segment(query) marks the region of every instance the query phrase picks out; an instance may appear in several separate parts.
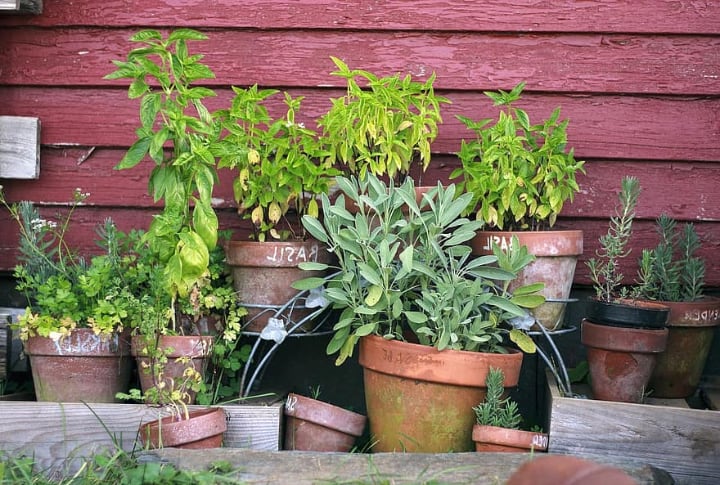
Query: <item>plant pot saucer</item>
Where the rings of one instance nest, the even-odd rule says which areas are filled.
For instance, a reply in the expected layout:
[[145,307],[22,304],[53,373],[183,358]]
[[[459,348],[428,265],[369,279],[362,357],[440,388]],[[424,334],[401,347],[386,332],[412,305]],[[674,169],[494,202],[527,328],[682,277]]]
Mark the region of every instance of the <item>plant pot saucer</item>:
[[594,323],[621,327],[655,329],[665,328],[670,310],[668,306],[655,302],[641,300],[617,299],[610,303],[600,301],[592,298],[587,305],[586,314],[587,319]]

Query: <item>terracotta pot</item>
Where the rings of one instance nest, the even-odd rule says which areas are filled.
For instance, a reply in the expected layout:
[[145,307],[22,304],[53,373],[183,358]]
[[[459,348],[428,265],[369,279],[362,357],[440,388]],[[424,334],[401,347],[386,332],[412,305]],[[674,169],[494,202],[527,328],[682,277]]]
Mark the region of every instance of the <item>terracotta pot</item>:
[[357,437],[361,436],[364,430],[366,422],[366,417],[357,413],[311,398],[291,393],[287,397],[284,412],[286,417],[284,449],[289,450],[341,452],[346,452],[350,451]]
[[435,453],[473,451],[472,428],[476,418],[472,407],[485,400],[485,380],[490,366],[501,369],[505,377],[505,388],[517,386],[523,354],[512,350],[505,354],[500,354],[447,350],[441,352],[432,347],[381,338],[377,336],[367,336],[360,340],[359,362],[364,369],[364,382],[367,412],[374,452],[399,451]]
[[[158,347],[167,353],[168,360],[162,368],[165,384],[168,386],[182,381],[184,372],[188,366],[193,366],[199,373],[204,374],[212,348],[214,338],[210,336],[168,336],[162,335],[158,343]],[[155,376],[157,369],[153,363],[153,359],[149,358],[144,350],[146,344],[143,336],[132,336],[131,351],[137,362],[141,389],[144,392],[156,385],[159,377]],[[187,404],[193,404],[195,396],[194,391],[189,391],[191,399]],[[180,359],[190,357],[191,361],[187,363]]]
[[479,425],[473,425],[472,438],[475,443],[475,450],[478,452],[509,452],[546,451],[548,444],[548,434],[535,432],[491,426]]
[[641,328],[656,329],[665,328],[669,313],[669,307],[662,303],[640,300],[616,299],[611,303],[603,302],[593,298],[589,300],[586,307],[587,319],[595,323],[633,328]]
[[[244,332],[260,332],[267,324],[269,318],[273,317],[277,310],[297,295],[298,291],[291,287],[292,283],[300,279],[313,276],[322,277],[325,273],[317,271],[304,271],[298,268],[298,264],[304,262],[330,262],[330,254],[322,244],[315,240],[302,241],[275,242],[229,241],[226,247],[227,262],[231,269],[235,288],[241,302],[248,310]],[[284,311],[281,316],[287,328],[289,322],[298,323],[316,309],[305,309],[304,300],[299,300],[295,306]]]
[[[480,255],[492,254],[492,243],[496,244],[505,251],[510,248],[513,236],[517,236],[520,244],[525,246],[537,258],[526,267],[511,284],[510,290],[528,284],[541,282],[546,285],[541,294],[550,300],[568,300],[573,282],[577,259],[583,252],[583,232],[578,230],[566,231],[521,231],[513,232],[491,231],[480,231],[471,242],[473,254]],[[549,301],[531,311],[537,322],[549,330],[556,330],[562,326],[566,305],[564,301]]]
[[141,424],[139,431],[140,438],[145,448],[154,448],[172,447],[188,449],[201,449],[222,447],[223,434],[227,429],[227,422],[224,410],[220,408],[209,408],[189,411],[189,420],[183,417],[169,416],[147,423]]
[[620,469],[603,464],[571,456],[555,455],[549,455],[536,458],[526,462],[507,480],[506,485],[569,485],[574,484],[581,485],[637,485],[638,483],[635,479]]
[[132,362],[130,355],[130,347],[127,335],[114,334],[107,339],[102,339],[90,329],[80,328],[72,331],[68,337],[56,341],[50,338],[40,337],[31,337],[24,344],[24,353],[29,356],[37,401],[72,402],[117,402],[116,393],[128,391]]
[[694,394],[701,378],[712,343],[716,326],[720,325],[720,298],[706,297],[700,300],[691,302],[660,302],[670,308],[667,324],[669,332],[666,351],[658,356],[656,366],[650,380],[649,386],[653,392],[652,397],[671,398],[684,398]]
[[642,402],[651,375],[655,366],[657,355],[665,350],[668,334],[668,329],[647,329],[619,327],[592,323],[588,320],[583,320],[581,327],[581,342],[586,346],[593,398],[601,400],[637,403]]

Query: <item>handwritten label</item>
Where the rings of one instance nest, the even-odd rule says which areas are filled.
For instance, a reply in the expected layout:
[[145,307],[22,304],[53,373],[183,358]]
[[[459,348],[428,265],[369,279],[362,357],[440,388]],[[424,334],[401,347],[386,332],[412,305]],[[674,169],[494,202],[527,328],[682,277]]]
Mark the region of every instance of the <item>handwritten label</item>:
[[109,339],[104,339],[99,336],[92,333],[82,332],[84,333],[74,333],[70,338],[60,339],[55,341],[56,349],[59,355],[69,354],[99,352],[116,352],[119,347],[119,337],[116,333]]
[[684,316],[684,320],[688,321],[692,321],[706,323],[712,322],[718,320],[720,317],[720,309],[716,309],[712,308],[709,309],[699,309],[689,310],[685,312]]
[[268,260],[276,263],[279,262],[286,262],[292,264],[311,261],[316,263],[318,256],[319,249],[318,245],[311,245],[309,248],[304,246],[298,247],[276,246],[272,255],[267,256]]
[[532,438],[531,447],[536,448],[534,447],[546,449],[548,445],[548,439],[547,435],[541,434],[535,434]]
[[[415,360],[415,356],[411,354],[405,354],[402,352],[394,352],[391,350],[383,349],[383,359],[388,362],[396,364],[406,365],[411,363]],[[430,360],[426,363],[432,363]]]
[[483,246],[483,250],[488,251],[492,251],[493,244],[498,245],[502,252],[507,252],[512,250],[512,239],[501,236],[488,236],[485,241]]
[[295,406],[297,403],[297,396],[293,395],[288,395],[285,406],[287,412],[292,413],[295,411]]

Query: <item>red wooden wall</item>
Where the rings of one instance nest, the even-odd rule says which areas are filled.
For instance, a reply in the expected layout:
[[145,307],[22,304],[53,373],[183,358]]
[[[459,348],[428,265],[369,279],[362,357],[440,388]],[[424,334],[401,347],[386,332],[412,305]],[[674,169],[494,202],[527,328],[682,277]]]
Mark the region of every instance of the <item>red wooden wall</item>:
[[[123,59],[131,46],[127,39],[140,28],[194,27],[210,35],[210,41],[190,45],[194,52],[202,51],[218,78],[212,85],[219,93],[217,108],[230,98],[229,86],[259,83],[306,96],[304,116],[309,123],[329,107],[329,98],[342,95],[341,81],[331,76],[331,54],[343,59],[352,67],[368,69],[381,74],[410,73],[421,79],[436,71],[436,89],[453,101],[445,110],[434,162],[424,182],[446,178],[456,163],[453,154],[468,134],[454,116],[489,117],[496,113],[482,90],[509,89],[522,80],[527,82],[525,101],[532,120],[547,116],[556,105],[570,121],[569,136],[578,158],[586,160],[587,175],[580,177],[581,191],[556,226],[585,230],[585,260],[596,250],[598,236],[605,231],[622,175],[638,175],[643,188],[634,239],[635,248],[654,243],[652,220],[664,211],[682,221],[693,221],[704,240],[708,284],[720,287],[720,209],[716,193],[720,180],[720,3],[694,0],[577,2],[569,0],[549,2],[390,0],[280,2],[268,0],[193,2],[185,0],[76,0],[72,2],[46,1],[42,16],[0,16],[0,115],[38,116],[42,123],[41,178],[34,181],[0,180],[10,200],[30,199],[43,206],[48,217],[62,207],[76,186],[92,194],[86,207],[78,212],[76,240],[88,243],[92,226],[111,214],[123,229],[146,226],[155,208],[146,193],[147,164],[123,173],[111,170],[133,139],[139,105],[126,97],[126,84],[101,79],[112,70],[111,59]],[[17,233],[6,214],[0,215],[0,270],[13,267]],[[225,176],[216,192],[224,226],[236,228],[242,225],[232,211],[230,178]],[[588,283],[585,265],[578,265],[576,283]]]

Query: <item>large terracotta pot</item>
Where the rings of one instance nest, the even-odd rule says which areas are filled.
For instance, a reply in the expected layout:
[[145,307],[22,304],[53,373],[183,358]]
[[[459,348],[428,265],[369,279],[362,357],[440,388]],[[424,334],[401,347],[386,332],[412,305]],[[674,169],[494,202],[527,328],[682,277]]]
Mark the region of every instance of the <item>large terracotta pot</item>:
[[[210,336],[170,336],[162,335],[158,342],[158,348],[165,352],[168,358],[166,363],[160,369],[148,355],[145,351],[147,346],[143,336],[133,336],[131,350],[132,354],[136,359],[138,366],[138,372],[142,391],[145,392],[159,383],[160,377],[156,375],[161,369],[166,386],[182,382],[184,372],[190,366],[202,374],[204,374],[212,349],[214,337]],[[190,396],[189,405],[194,402],[195,394],[192,390],[187,392]],[[187,357],[191,358],[189,362],[183,361]]]
[[58,340],[44,337],[30,337],[24,344],[24,353],[29,356],[37,401],[72,402],[116,402],[115,393],[128,391],[132,362],[130,355],[130,347],[127,335],[117,333],[106,339],[101,338],[90,329],[83,328],[72,330],[69,336]]
[[301,395],[290,393],[285,404],[284,413],[286,417],[284,449],[288,450],[342,452],[350,451],[356,439],[362,435],[367,420],[365,416],[337,406]]
[[523,354],[518,351],[500,354],[447,350],[439,351],[432,347],[381,338],[377,336],[367,336],[360,340],[359,362],[364,369],[364,382],[367,412],[374,452],[406,451],[436,453],[470,451],[474,449],[472,438],[472,428],[475,422],[475,414],[472,408],[485,399],[485,380],[490,367],[501,368],[505,377],[505,387],[517,386]]
[[716,326],[720,325],[720,298],[706,297],[700,300],[691,302],[660,302],[670,308],[667,323],[669,332],[666,350],[658,356],[657,362],[649,384],[653,397],[672,398],[684,398],[694,394],[701,378],[711,346]]
[[655,366],[657,355],[665,350],[668,334],[668,329],[647,329],[620,327],[593,323],[588,320],[583,320],[581,326],[581,342],[586,346],[593,398],[601,400],[636,403],[641,403],[648,388],[648,383]]
[[223,434],[227,429],[227,422],[224,410],[220,408],[210,408],[206,409],[198,409],[189,411],[189,420],[182,416],[169,416],[147,423],[140,424],[139,435],[144,447],[153,449],[167,447],[172,447],[188,449],[197,449],[216,448],[221,446],[223,441]]
[[542,282],[546,286],[541,293],[549,301],[530,311],[536,320],[547,329],[552,331],[561,328],[574,277],[577,259],[583,252],[583,232],[579,230],[568,230],[566,231],[521,231],[513,232],[491,231],[479,231],[471,242],[473,254],[480,255],[492,254],[492,244],[496,244],[503,250],[510,249],[513,235],[517,237],[520,244],[527,247],[529,253],[534,255],[536,259],[524,268],[510,286],[510,290],[528,284]]
[[[231,241],[227,243],[226,250],[227,263],[231,268],[235,288],[241,303],[247,310],[245,332],[261,332],[276,311],[296,296],[298,291],[291,287],[292,283],[300,279],[313,276],[322,277],[324,272],[300,270],[297,265],[304,262],[330,262],[330,254],[322,244],[315,240],[278,242]],[[287,328],[289,322],[298,323],[315,309],[305,309],[304,300],[299,300],[294,307],[283,312],[281,316]]]
[[476,424],[473,426],[472,437],[475,444],[475,450],[478,452],[528,452],[530,451],[543,452],[547,450],[548,442],[548,435],[543,433]]

